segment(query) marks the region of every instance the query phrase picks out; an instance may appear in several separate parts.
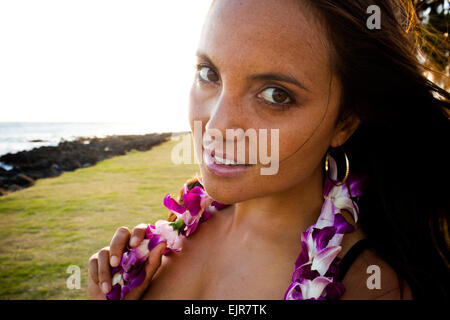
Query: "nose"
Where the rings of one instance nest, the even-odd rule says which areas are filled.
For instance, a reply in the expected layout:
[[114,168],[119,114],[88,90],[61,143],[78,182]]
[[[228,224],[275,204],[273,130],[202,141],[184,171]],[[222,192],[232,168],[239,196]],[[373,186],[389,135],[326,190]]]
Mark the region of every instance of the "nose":
[[229,95],[222,93],[212,104],[210,110],[209,117],[206,122],[205,130],[210,131],[218,130],[222,135],[222,137],[226,138],[226,130],[229,129],[233,130],[240,129],[244,129],[242,126],[243,115],[242,111],[242,104],[238,98],[234,98]]
[[[215,150],[216,154],[220,155],[231,160],[235,160],[238,145],[241,140],[245,138],[243,125],[245,120],[243,116],[243,111],[242,100],[236,96],[234,97],[223,92],[213,103],[212,100],[209,110],[209,117],[207,120],[205,127],[205,136],[204,145],[206,150]],[[245,150],[240,151],[243,152],[245,157]],[[227,130],[229,130],[229,135],[227,135]]]

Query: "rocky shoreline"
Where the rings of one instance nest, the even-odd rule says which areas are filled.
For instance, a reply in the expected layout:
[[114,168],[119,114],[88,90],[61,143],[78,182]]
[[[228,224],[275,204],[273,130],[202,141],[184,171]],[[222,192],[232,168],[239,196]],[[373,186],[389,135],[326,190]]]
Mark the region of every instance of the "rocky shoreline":
[[168,140],[172,134],[170,133],[162,133],[160,134],[132,135],[126,135],[108,136],[104,138],[90,138],[80,137],[73,141],[62,141],[56,146],[49,146],[36,148],[29,151],[23,151],[15,153],[9,153],[0,157],[0,162],[13,167],[10,171],[0,167],[0,196],[4,195],[8,193],[32,186],[35,180],[48,177],[54,177],[59,175],[66,171],[71,171],[93,165],[102,160],[119,155],[123,155],[131,150],[146,151]]

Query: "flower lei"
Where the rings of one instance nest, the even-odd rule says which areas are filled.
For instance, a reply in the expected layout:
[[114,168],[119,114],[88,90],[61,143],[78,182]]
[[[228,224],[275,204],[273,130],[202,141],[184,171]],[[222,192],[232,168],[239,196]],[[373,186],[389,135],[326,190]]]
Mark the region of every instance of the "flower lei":
[[182,248],[182,239],[192,234],[197,228],[199,223],[205,221],[211,217],[214,212],[221,210],[228,206],[220,203],[210,198],[202,187],[197,186],[189,190],[185,184],[183,188],[182,198],[184,205],[180,204],[169,195],[164,198],[163,205],[169,209],[178,218],[173,222],[162,220],[156,221],[155,225],[147,225],[146,233],[143,241],[138,247],[129,249],[123,254],[122,259],[118,267],[112,268],[112,290],[105,296],[110,300],[116,300],[123,299],[128,292],[142,284],[146,275],[145,268],[145,264],[151,250],[158,244],[162,242],[166,242],[166,248],[162,255],[167,255],[172,252],[180,252]]
[[[349,175],[346,183],[339,186],[332,183],[329,179],[325,179],[324,188],[324,201],[319,218],[316,223],[308,228],[301,236],[301,245],[302,249],[295,263],[295,269],[292,275],[292,282],[284,296],[284,300],[334,300],[340,298],[345,291],[344,285],[334,280],[339,274],[339,260],[337,256],[342,249],[341,244],[344,234],[354,232],[354,227],[341,215],[341,210],[348,210],[352,215],[356,223],[360,212],[357,204],[351,197],[359,197],[365,187],[366,179],[362,176]],[[330,156],[330,177],[334,182],[337,178],[337,168],[335,160]]]
[[[339,260],[337,256],[342,249],[340,245],[345,234],[354,231],[354,227],[344,219],[341,213],[343,209],[350,211],[356,223],[359,211],[357,204],[351,198],[361,196],[366,180],[349,174],[347,183],[341,186],[336,186],[326,178],[324,186],[324,196],[325,200],[319,217],[316,223],[308,228],[301,236],[301,245],[302,249],[295,263],[295,269],[292,275],[292,283],[288,288],[284,296],[284,300],[331,300],[338,299],[345,291],[343,284],[334,280],[339,274]],[[207,220],[216,212],[228,206],[212,199],[201,186],[197,186],[189,190],[184,184],[182,196],[183,206],[167,194],[162,203],[177,217],[176,221],[159,220],[153,225],[147,225],[146,235],[142,243],[138,247],[129,249],[124,253],[120,265],[112,269],[112,290],[106,295],[107,299],[114,300],[122,299],[131,290],[139,286],[145,279],[145,263],[151,250],[158,244],[162,242],[166,242],[166,248],[163,254],[167,255],[172,252],[180,252],[182,248],[182,239],[194,233],[200,223]],[[336,165],[334,159],[330,156],[330,173],[333,180],[337,180]]]

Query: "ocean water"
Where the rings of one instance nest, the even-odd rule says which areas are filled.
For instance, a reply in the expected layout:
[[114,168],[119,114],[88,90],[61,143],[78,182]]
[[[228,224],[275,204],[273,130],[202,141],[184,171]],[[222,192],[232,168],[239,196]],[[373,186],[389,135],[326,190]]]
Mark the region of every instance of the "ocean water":
[[[0,156],[4,154],[27,150],[42,146],[56,146],[62,139],[70,141],[78,137],[103,137],[110,135],[147,134],[156,132],[150,127],[143,124],[121,123],[53,123],[9,122],[0,122]],[[6,169],[5,165],[0,163],[0,165]]]

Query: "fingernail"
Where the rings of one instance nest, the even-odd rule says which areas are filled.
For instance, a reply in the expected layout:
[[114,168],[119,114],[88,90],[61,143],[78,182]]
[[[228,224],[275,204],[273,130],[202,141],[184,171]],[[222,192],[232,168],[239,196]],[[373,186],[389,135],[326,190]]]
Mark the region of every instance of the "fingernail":
[[107,282],[103,282],[102,285],[102,290],[105,294],[109,293],[109,286]]
[[119,262],[120,262],[118,257],[116,256],[112,256],[110,260],[110,262],[111,266],[115,267],[118,266]]
[[130,245],[133,246],[137,245],[138,241],[138,238],[135,236],[133,236],[130,241]]

